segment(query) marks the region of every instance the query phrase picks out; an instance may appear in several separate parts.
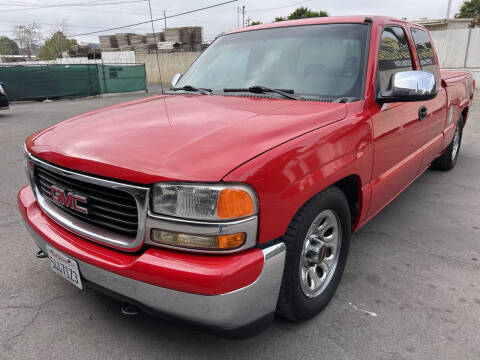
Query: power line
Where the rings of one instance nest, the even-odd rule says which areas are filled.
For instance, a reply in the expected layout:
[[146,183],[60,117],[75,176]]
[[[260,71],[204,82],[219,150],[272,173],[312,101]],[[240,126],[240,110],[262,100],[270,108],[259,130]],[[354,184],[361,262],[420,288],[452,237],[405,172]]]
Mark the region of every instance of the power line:
[[231,0],[225,2],[201,8],[180,13],[163,17],[164,18],[159,18],[148,21],[145,21],[137,23],[122,26],[110,28],[98,31],[91,32],[79,34],[71,35],[67,36],[69,37],[73,37],[89,35],[106,32],[108,31],[117,30],[125,28],[127,28],[139,25],[147,24],[151,22],[159,21],[184,15],[204,10],[212,8],[231,3],[239,1],[237,0]]
[[[1,22],[5,22],[24,25],[25,24],[30,24],[34,23],[38,25],[45,26],[55,26],[59,24],[57,23],[42,23],[34,22],[26,23],[23,21],[13,21],[1,20]],[[103,27],[96,26],[80,25],[72,25],[68,24],[68,28],[89,29],[103,29]],[[152,29],[151,28],[145,27],[143,28],[135,28],[136,31],[143,31],[147,32]],[[0,32],[12,32],[12,29],[8,30],[0,30]]]
[[193,21],[205,22],[215,24],[232,26],[232,23],[228,22],[214,21],[216,20],[207,19],[202,17],[188,16],[186,14],[185,18],[195,20]]
[[98,3],[84,3],[68,4],[50,5],[46,5],[38,7],[25,8],[17,9],[12,9],[2,10],[2,13],[19,11],[32,10],[36,10],[49,8],[62,7],[78,7],[89,6],[87,7],[94,6],[115,5],[119,4],[132,3],[144,2],[148,0],[130,0],[128,1],[122,1]]
[[[18,7],[26,6],[29,7],[36,6],[34,7],[43,6],[59,6],[65,5],[68,3],[56,3],[58,4],[52,3],[40,3],[38,2],[34,3],[16,2],[12,1],[6,2],[1,1],[0,4],[2,5],[6,5]],[[88,3],[102,2],[106,1],[108,0],[95,0],[97,1],[92,1]]]
[[[12,6],[52,6],[63,5],[68,3],[56,3],[58,4],[52,3],[43,3],[39,2],[31,3],[19,2],[13,1],[5,2],[1,1],[0,4]],[[104,2],[108,0],[106,0],[94,0],[86,3],[91,3]]]

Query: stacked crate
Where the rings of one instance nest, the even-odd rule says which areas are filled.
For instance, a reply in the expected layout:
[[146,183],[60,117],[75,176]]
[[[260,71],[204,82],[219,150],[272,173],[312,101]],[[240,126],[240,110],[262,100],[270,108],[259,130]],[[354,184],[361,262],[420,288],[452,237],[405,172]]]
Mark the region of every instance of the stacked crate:
[[181,41],[181,35],[182,31],[181,28],[166,28],[164,32],[165,36],[165,41],[167,42],[176,43],[180,43]]
[[147,33],[146,36],[146,43],[149,44],[156,44],[156,43],[165,41],[165,36],[164,32],[159,32],[155,33]]
[[178,27],[176,28],[169,28],[165,29],[165,41],[168,42],[186,44],[198,44],[202,43],[202,27]]
[[201,44],[203,39],[202,38],[202,28],[200,27],[185,27],[183,28],[182,41],[180,42],[187,44]]
[[143,54],[147,53],[147,38],[145,35],[139,34],[132,34],[130,37],[130,44],[135,51],[139,53],[143,53]]
[[202,27],[178,27],[176,28],[167,28],[164,32],[148,33],[146,35],[127,33],[120,33],[112,35],[99,36],[101,50],[106,52],[111,51],[135,51],[141,54],[151,53],[156,51],[157,49],[182,51],[201,51],[202,47]]
[[116,36],[108,35],[104,35],[106,36],[99,36],[100,46],[102,50],[106,52],[119,51],[118,44]]
[[115,36],[117,40],[120,51],[129,51],[133,50],[133,46],[132,48],[130,37],[134,35],[135,34],[127,33],[118,33],[120,34],[116,34]]

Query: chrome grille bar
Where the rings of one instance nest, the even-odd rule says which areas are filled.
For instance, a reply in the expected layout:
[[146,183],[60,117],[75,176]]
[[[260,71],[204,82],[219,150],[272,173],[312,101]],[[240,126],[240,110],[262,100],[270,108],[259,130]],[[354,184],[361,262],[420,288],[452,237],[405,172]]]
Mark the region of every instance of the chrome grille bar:
[[[145,238],[145,220],[147,211],[149,195],[149,187],[137,186],[104,179],[64,169],[39,159],[26,152],[27,170],[34,193],[40,206],[48,216],[60,225],[81,236],[93,241],[128,251],[134,251],[140,248]],[[59,186],[87,197],[88,214],[84,214],[63,206],[51,200],[50,189],[52,185]]]

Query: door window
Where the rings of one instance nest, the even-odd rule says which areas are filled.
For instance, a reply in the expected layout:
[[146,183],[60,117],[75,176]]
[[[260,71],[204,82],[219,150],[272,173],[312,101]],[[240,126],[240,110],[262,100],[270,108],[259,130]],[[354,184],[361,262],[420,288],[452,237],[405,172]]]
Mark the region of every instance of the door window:
[[414,70],[412,64],[413,64],[407,38],[405,33],[402,27],[394,26],[389,26],[384,29],[382,33],[378,61],[378,79],[377,79],[380,89],[388,89],[392,75],[398,72]]

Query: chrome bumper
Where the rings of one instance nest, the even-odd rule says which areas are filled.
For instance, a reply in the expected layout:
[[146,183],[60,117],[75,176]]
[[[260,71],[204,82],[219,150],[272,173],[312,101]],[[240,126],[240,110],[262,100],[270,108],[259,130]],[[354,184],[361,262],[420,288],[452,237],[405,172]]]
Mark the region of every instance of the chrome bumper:
[[[263,249],[264,265],[261,273],[256,281],[246,287],[224,294],[209,296],[183,292],[160,287],[115,274],[76,259],[82,278],[99,286],[136,301],[154,310],[189,321],[213,327],[227,330],[239,328],[250,324],[270,314],[275,311],[284,268],[285,256],[285,246],[282,242]],[[46,241],[30,227],[25,221],[24,223],[28,231],[39,248],[46,252]]]

